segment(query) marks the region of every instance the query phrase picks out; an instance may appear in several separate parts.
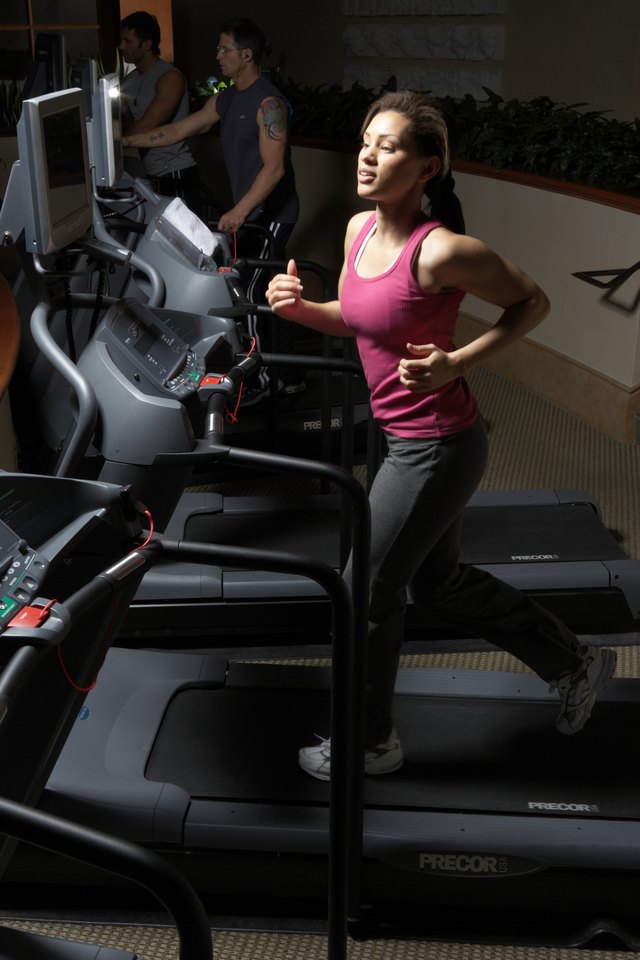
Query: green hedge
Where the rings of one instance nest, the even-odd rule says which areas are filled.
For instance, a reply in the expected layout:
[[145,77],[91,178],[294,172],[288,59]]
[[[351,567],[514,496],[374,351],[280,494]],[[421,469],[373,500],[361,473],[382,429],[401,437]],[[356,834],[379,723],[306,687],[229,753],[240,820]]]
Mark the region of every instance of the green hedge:
[[528,101],[506,100],[486,89],[488,100],[478,102],[471,95],[459,100],[444,97],[440,102],[456,133],[456,154],[462,159],[484,163],[498,168],[519,170],[623,192],[634,193],[640,191],[640,120],[626,122],[608,118],[604,112],[589,110],[586,104],[565,105],[541,96]]
[[[454,154],[459,159],[483,163],[497,168],[519,170],[628,193],[640,192],[640,120],[625,122],[607,117],[606,112],[587,109],[588,105],[555,103],[543,95],[528,101],[506,100],[485,87],[486,100],[476,100],[471,94],[459,99],[447,97],[437,99],[450,124]],[[355,144],[359,136],[359,127],[368,106],[381,92],[395,88],[395,78],[391,78],[379,91],[373,91],[355,83],[348,91],[336,84],[313,87],[276,77],[274,79],[293,107],[292,132],[296,136]]]

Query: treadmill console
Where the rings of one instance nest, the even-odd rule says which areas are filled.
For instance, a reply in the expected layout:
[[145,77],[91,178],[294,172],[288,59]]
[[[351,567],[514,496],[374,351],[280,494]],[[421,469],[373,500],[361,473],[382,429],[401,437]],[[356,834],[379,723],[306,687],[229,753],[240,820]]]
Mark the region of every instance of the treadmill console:
[[4,631],[9,623],[23,607],[28,605],[40,593],[40,587],[48,570],[48,563],[40,556],[4,522],[0,520],[0,634]]
[[121,370],[140,385],[145,381],[156,391],[161,390],[180,400],[189,396],[196,391],[205,372],[205,360],[193,351],[174,329],[148,307],[133,299],[125,299],[117,303],[106,313],[98,336],[110,347],[110,354]]

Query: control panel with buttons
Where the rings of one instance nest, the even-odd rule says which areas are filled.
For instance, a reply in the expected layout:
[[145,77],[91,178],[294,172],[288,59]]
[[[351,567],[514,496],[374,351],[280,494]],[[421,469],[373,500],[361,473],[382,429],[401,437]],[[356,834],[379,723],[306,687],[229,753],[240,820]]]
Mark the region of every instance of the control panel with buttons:
[[29,547],[25,540],[18,538],[12,530],[4,522],[0,521],[0,634],[4,631],[9,623],[23,607],[28,606],[39,593],[48,568],[48,562]]

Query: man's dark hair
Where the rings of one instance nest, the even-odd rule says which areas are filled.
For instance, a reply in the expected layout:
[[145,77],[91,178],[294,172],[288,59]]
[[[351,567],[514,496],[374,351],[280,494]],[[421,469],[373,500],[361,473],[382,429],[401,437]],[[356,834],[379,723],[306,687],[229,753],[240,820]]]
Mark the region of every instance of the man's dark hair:
[[232,35],[238,47],[242,49],[251,49],[253,54],[253,60],[258,66],[267,47],[267,42],[263,31],[251,20],[244,18],[226,19],[220,26],[220,33],[223,33]]
[[160,53],[160,27],[157,18],[145,11],[137,11],[126,16],[121,22],[121,29],[125,29],[132,30],[141,42],[151,39],[152,47],[152,52],[158,56]]

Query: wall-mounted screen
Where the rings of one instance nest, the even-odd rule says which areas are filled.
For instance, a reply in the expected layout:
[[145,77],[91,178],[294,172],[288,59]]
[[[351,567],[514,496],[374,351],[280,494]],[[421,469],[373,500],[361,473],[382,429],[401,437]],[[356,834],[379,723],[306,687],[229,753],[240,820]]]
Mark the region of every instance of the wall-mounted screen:
[[24,101],[20,120],[17,127],[21,190],[24,209],[26,251],[44,254],[59,250],[85,234],[91,225],[93,217],[92,196],[84,103],[84,96],[81,90],[75,88]]
[[93,99],[93,105],[91,131],[91,161],[94,168],[95,185],[99,187],[112,187],[124,174],[124,160],[122,142],[122,132],[120,82],[117,74],[107,74],[99,79]]

